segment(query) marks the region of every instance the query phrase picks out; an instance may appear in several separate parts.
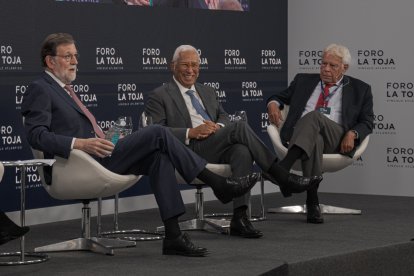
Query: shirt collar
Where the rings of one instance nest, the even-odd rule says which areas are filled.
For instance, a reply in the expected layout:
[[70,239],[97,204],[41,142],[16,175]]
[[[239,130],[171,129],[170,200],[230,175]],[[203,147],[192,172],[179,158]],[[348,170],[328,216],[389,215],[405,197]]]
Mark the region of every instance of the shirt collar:
[[185,87],[178,82],[174,76],[173,75],[173,79],[177,85],[181,93],[184,94],[189,90],[197,91],[195,89],[194,83],[193,85],[192,85],[190,89]]
[[[343,74],[342,77],[332,86],[340,86],[341,82],[342,83],[344,76]],[[325,86],[326,85],[321,79],[322,84]]]
[[63,88],[64,88],[66,84],[65,84],[54,75],[51,71],[47,70],[44,71],[50,76]]

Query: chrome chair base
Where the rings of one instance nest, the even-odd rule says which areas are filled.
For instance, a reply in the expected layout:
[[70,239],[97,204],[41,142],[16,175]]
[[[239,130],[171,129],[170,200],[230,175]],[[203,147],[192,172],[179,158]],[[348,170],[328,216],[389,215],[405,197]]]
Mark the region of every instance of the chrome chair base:
[[7,252],[3,253],[0,253],[0,258],[5,258],[10,259],[13,257],[19,257],[19,260],[15,261],[14,260],[6,261],[2,261],[0,262],[0,266],[24,265],[29,264],[35,264],[44,262],[48,260],[50,260],[49,259],[48,255],[41,253],[26,252],[23,254],[20,252]]
[[136,246],[136,243],[132,241],[125,241],[116,239],[112,239],[100,238],[93,237],[91,238],[78,238],[54,244],[44,246],[35,248],[35,252],[52,252],[73,251],[77,251],[81,250],[85,251],[89,251],[97,253],[101,253],[107,255],[114,255],[113,249],[116,248],[132,247]]
[[[221,219],[213,219],[205,218],[203,219],[193,219],[185,221],[179,222],[179,226],[182,231],[196,230],[209,231],[213,231],[211,230],[225,234],[229,234],[230,221],[229,220]],[[159,226],[161,227],[157,227],[157,231],[162,232],[164,231],[164,226]]]
[[[318,204],[320,205],[321,213],[324,214],[341,214],[345,215],[349,214],[354,215],[361,215],[362,211],[360,210],[347,208],[328,205],[322,204]],[[269,208],[268,211],[270,213],[281,213],[292,214],[297,213],[306,214],[307,212],[306,208],[306,204],[304,205],[300,205],[286,206],[275,208]]]
[[140,229],[134,229],[132,230],[121,230],[109,231],[100,233],[100,236],[110,238],[117,238],[122,240],[131,241],[150,241],[161,240],[163,239],[163,235],[162,233],[154,232],[149,231]]
[[[102,198],[98,198],[98,203],[97,226],[97,237],[106,237],[110,239],[130,241],[152,241],[164,239],[162,233],[155,232],[141,229],[137,229],[119,230],[119,225],[118,221],[119,217],[119,194],[115,194],[114,199],[114,226],[113,230],[102,232]],[[122,246],[125,247],[130,247],[128,246]],[[117,248],[121,248],[121,246]]]

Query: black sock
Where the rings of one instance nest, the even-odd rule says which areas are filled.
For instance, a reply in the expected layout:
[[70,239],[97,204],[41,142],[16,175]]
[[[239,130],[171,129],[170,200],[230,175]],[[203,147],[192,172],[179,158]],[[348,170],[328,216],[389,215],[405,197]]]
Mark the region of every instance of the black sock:
[[233,211],[233,219],[234,217],[236,219],[241,218],[247,215],[246,210],[247,212],[247,206],[245,205],[237,207]]
[[268,172],[278,181],[279,185],[279,186],[283,186],[283,183],[288,183],[289,172],[291,168],[298,158],[299,160],[304,153],[304,152],[300,147],[294,146],[293,147],[289,149],[287,154],[285,158],[281,161],[278,164],[276,160],[271,166]]
[[175,216],[164,221],[165,233],[165,238],[168,239],[174,239],[180,236],[181,235],[181,231],[179,227],[178,220],[178,216]]
[[0,211],[0,230],[4,230],[12,228],[20,227],[17,225],[9,218],[7,216],[4,212]]
[[197,177],[207,185],[209,186],[214,190],[218,190],[221,188],[225,181],[225,178],[216,174],[212,172],[206,168],[204,168]]
[[290,170],[296,161],[297,160],[301,158],[305,153],[302,148],[299,147],[295,145],[288,150],[287,154],[284,159],[279,162],[279,165],[286,169],[287,171],[291,171]]

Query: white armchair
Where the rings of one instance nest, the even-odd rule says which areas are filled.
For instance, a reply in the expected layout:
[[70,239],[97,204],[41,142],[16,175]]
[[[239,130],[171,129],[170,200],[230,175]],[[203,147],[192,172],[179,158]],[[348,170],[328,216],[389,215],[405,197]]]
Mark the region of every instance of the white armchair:
[[[132,175],[120,175],[112,172],[106,169],[88,154],[79,150],[73,149],[68,159],[57,157],[52,172],[52,181],[51,185],[46,184],[42,168],[39,171],[43,185],[46,190],[53,198],[63,200],[80,200],[83,202],[82,215],[82,237],[50,245],[35,248],[35,252],[45,252],[77,250],[87,250],[109,255],[113,255],[113,248],[133,246],[137,244],[132,241],[125,241],[114,239],[110,239],[91,237],[90,232],[90,211],[89,202],[93,199],[112,196],[128,188],[137,182],[140,176]],[[34,149],[33,151],[35,158],[42,159],[43,153]]]
[[[323,172],[335,172],[345,168],[350,165],[361,156],[367,147],[369,140],[369,136],[367,136],[358,147],[353,158],[344,155],[338,154],[323,154]],[[282,143],[279,133],[279,129],[274,125],[272,124],[267,127],[267,131],[276,153],[279,159],[283,159],[286,154],[288,150]],[[361,214],[361,210],[357,210],[353,209],[338,207],[328,205],[320,204],[321,210],[322,213],[335,214]],[[306,205],[286,206],[285,207],[273,208],[268,209],[268,212],[273,213],[306,213]],[[299,160],[294,165],[292,169],[296,171],[301,171],[301,164]]]
[[4,172],[4,167],[2,163],[0,161],[0,180],[1,182]]

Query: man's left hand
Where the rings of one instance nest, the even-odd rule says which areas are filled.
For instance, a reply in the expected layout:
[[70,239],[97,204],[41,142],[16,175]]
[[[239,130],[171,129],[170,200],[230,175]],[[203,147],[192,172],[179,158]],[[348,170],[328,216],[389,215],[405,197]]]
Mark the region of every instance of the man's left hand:
[[352,151],[355,145],[355,141],[356,135],[353,131],[348,131],[342,140],[341,145],[340,152],[344,154],[349,152]]

